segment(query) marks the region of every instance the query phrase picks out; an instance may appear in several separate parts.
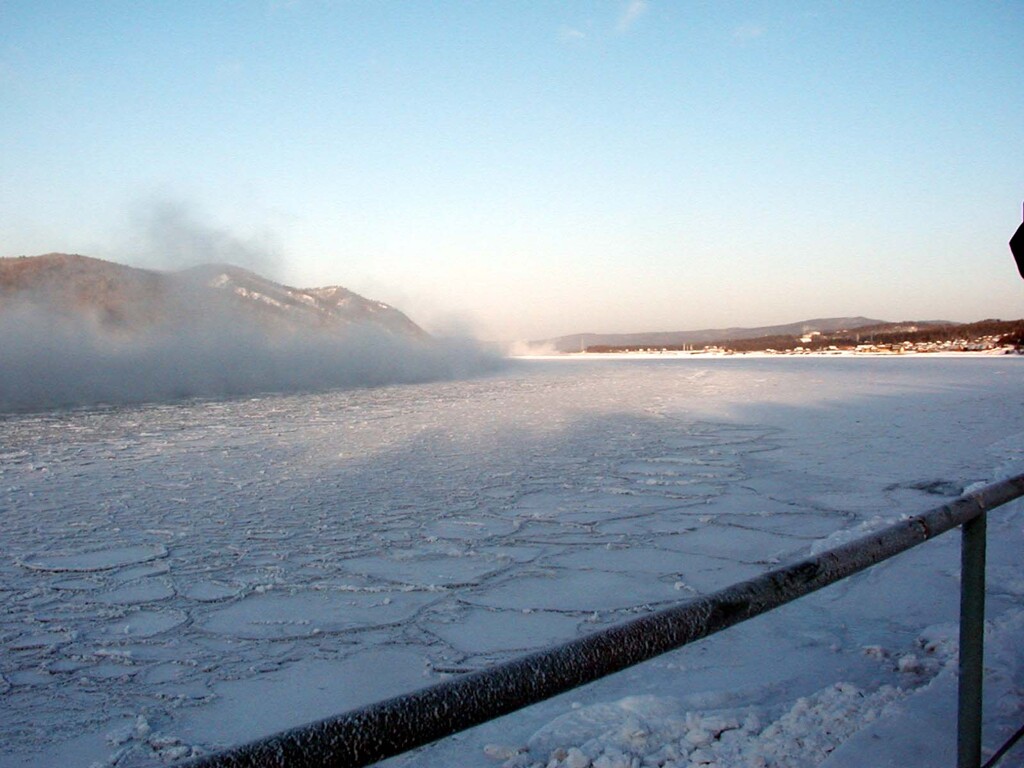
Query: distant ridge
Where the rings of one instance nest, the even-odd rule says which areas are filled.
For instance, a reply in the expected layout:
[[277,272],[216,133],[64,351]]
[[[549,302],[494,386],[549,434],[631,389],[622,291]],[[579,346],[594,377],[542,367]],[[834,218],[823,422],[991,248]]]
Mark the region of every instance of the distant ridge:
[[130,334],[163,325],[178,326],[194,322],[197,317],[230,319],[244,326],[259,327],[266,331],[292,331],[306,329],[341,332],[352,326],[371,327],[402,337],[424,338],[428,335],[399,310],[384,303],[367,299],[341,286],[302,289],[280,284],[238,267],[222,264],[203,265],[173,273],[137,268],[76,254],[54,253],[30,257],[0,258],[0,308],[26,304],[58,316],[85,315],[108,331]]
[[503,364],[500,355],[469,341],[431,338],[399,310],[337,286],[302,289],[276,283],[247,270],[222,263],[173,272],[140,269],[74,254],[49,254],[33,257],[0,258],[0,414],[70,407],[180,401],[192,398],[229,398],[276,393],[304,393],[450,380],[497,370]]
[[813,332],[826,333],[876,326],[888,326],[888,321],[859,317],[819,318],[781,325],[748,328],[738,327],[668,332],[651,332],[616,334],[583,333],[530,342],[531,346],[553,348],[559,352],[578,352],[594,346],[622,347],[634,347],[641,346],[657,348],[692,344],[705,345],[723,341],[774,336],[799,336]]

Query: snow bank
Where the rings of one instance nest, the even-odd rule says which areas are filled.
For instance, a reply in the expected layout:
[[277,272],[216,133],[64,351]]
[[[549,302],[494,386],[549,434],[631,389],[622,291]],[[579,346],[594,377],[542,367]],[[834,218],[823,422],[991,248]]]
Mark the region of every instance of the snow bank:
[[[737,711],[683,712],[676,710],[672,700],[649,697],[632,697],[610,704],[595,705],[559,719],[532,739],[524,750],[494,745],[485,748],[486,755],[503,760],[501,768],[685,768],[689,766],[748,766],[752,768],[812,768],[866,722],[875,721],[903,692],[887,685],[870,694],[849,683],[837,683],[814,694],[798,699],[788,711],[766,724],[756,709]],[[579,738],[586,725],[592,731]]]
[[[849,682],[833,683],[782,708],[758,706],[723,710],[684,710],[676,698],[639,695],[580,707],[540,728],[523,746],[487,744],[483,754],[502,768],[843,768],[906,768],[910,766],[953,765],[956,760],[956,725],[958,630],[956,623],[926,627],[912,647],[899,652],[874,645],[863,647],[864,654],[898,674],[898,685],[884,684],[869,690]],[[986,626],[987,673],[985,683],[986,735],[990,743],[1001,744],[1013,734],[1024,710],[1021,684],[1024,680],[1020,650],[1024,645],[1024,610],[1012,610]]]

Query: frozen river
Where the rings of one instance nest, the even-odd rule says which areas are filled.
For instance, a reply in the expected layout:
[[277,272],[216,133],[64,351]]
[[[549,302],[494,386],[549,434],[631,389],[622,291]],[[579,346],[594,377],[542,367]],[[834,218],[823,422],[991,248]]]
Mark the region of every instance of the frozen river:
[[[516,362],[499,374],[471,380],[309,394],[0,416],[0,765],[158,765],[253,738],[500,661],[744,579],[858,531],[937,505],[966,486],[1022,470],[1024,423],[1020,358],[920,359],[699,359]],[[927,626],[956,619],[956,540],[904,566],[923,574],[921,584],[869,574],[783,612],[567,697],[398,762],[475,765],[514,764],[520,747],[550,720],[583,705],[640,692],[663,697],[687,680],[680,706],[704,710],[752,705],[767,713],[836,680],[911,688],[928,680],[908,681],[863,648],[908,648]],[[996,546],[992,555],[993,611],[1010,611],[1024,593],[1024,573]],[[765,669],[765,643],[783,659]],[[1021,536],[1019,515],[1003,537]]]

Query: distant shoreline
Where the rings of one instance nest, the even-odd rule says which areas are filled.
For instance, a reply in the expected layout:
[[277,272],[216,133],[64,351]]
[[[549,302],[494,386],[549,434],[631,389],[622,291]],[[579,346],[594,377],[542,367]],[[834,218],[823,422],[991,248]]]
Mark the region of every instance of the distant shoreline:
[[785,353],[757,351],[742,352],[702,351],[628,352],[589,352],[510,355],[511,359],[530,360],[553,360],[576,361],[682,359],[772,358],[833,358],[837,357],[854,358],[973,358],[1018,357],[1024,356],[1015,352],[1013,347],[1002,347],[988,350],[923,352],[907,351],[902,352],[841,350]]

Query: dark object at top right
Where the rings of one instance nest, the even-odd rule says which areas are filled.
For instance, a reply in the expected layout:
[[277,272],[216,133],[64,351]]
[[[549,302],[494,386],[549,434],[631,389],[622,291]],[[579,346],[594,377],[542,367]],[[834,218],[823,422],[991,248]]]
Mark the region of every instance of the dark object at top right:
[[1024,278],[1024,223],[1022,223],[1011,238],[1009,242],[1010,248],[1013,255],[1022,278]]

